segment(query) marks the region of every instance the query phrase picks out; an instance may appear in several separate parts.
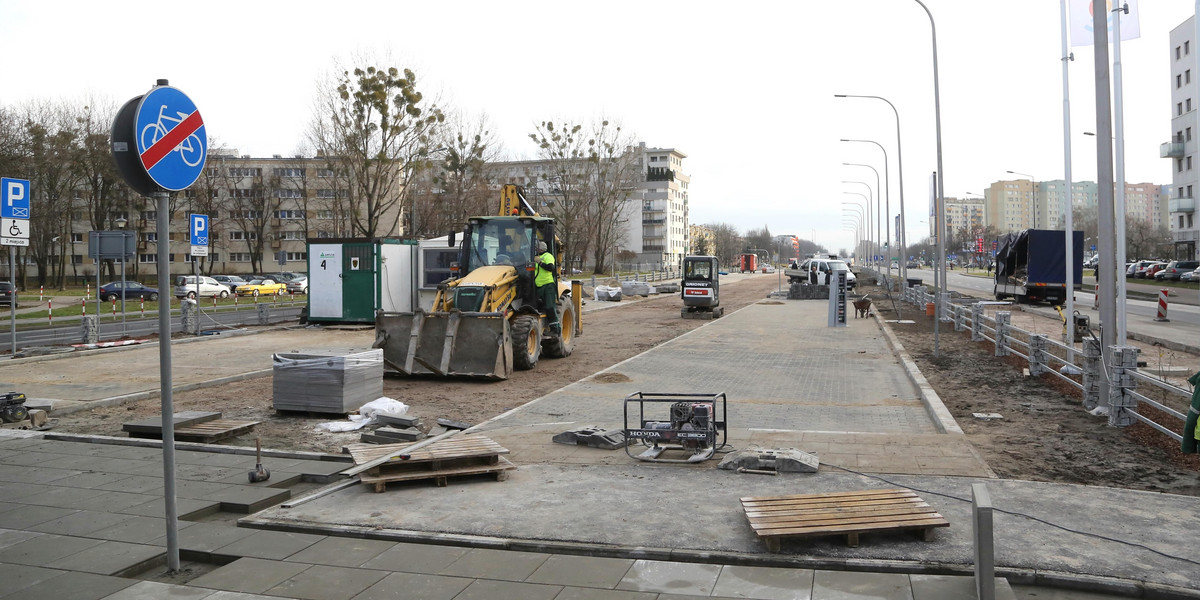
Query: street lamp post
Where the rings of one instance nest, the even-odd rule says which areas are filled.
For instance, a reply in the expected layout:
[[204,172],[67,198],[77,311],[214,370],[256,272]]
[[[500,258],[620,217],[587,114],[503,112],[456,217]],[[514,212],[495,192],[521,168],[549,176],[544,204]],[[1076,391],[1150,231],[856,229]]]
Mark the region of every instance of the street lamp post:
[[[880,100],[888,104],[894,114],[896,122],[896,137],[900,196],[900,209],[899,213],[900,217],[899,229],[897,233],[900,262],[899,267],[901,280],[907,278],[907,263],[905,236],[904,197],[902,154],[900,123],[898,112],[893,103],[883,97],[870,95],[835,94],[835,98],[852,98],[875,99]],[[940,143],[940,124],[939,126],[939,145]],[[886,164],[886,150],[885,152],[885,166]],[[887,170],[885,167],[885,175]]]
[[[931,13],[922,0],[913,0],[919,4],[926,13],[931,24],[933,80],[934,87],[937,166],[937,189],[936,194],[937,200],[939,228],[939,263],[943,284],[946,279],[945,250],[945,231],[944,188],[945,174],[942,162],[942,142],[940,108],[940,92],[936,30],[936,26]],[[934,357],[939,357],[940,325],[941,312],[944,308],[944,298],[949,290],[940,290],[944,293],[938,295],[937,311],[939,315],[935,320],[935,332]]]
[[[878,222],[878,204],[875,200],[876,197],[874,191],[868,183],[860,181],[847,181],[843,180],[842,183],[852,183],[862,185],[868,189],[867,202],[867,212],[865,225],[869,234],[871,231],[871,225],[872,217],[875,216],[875,221]],[[874,247],[878,247],[880,242],[878,235],[878,227],[872,240]],[[874,258],[876,250],[872,247],[871,254],[871,262],[874,263]]]
[[865,253],[871,244],[870,211],[869,203],[870,201],[868,197],[862,193],[856,192],[843,191],[843,194],[857,195],[864,200],[863,204],[855,202],[843,202],[844,205],[851,205],[860,210],[862,233],[860,244],[864,246],[863,252]]
[[[879,173],[873,166],[860,163],[841,163],[846,166],[857,166],[869,168],[873,171],[876,177],[876,189],[880,190],[880,194],[886,196],[885,192],[887,188],[880,188],[879,186],[880,182]],[[890,260],[888,257],[888,252],[884,252],[883,256],[887,264],[888,275],[890,278]],[[876,210],[877,224],[878,226],[879,212],[879,208],[878,201],[877,199]],[[880,235],[880,240],[885,240],[888,238],[883,235]],[[877,234],[881,233],[877,227]],[[885,156],[885,168],[886,166],[886,154]],[[884,246],[887,246],[886,240]]]

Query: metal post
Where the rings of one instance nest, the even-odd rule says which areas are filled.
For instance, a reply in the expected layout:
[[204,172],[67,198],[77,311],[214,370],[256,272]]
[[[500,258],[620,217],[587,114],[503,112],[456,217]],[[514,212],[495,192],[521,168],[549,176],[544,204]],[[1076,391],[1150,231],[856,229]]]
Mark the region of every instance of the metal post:
[[176,494],[175,462],[171,358],[171,325],[170,302],[164,307],[164,299],[171,297],[162,293],[169,289],[170,279],[169,246],[169,194],[165,192],[154,193],[157,206],[157,266],[159,297],[158,315],[159,319],[160,395],[161,400],[163,453],[164,495],[168,571],[177,572],[180,566]]
[[[944,198],[944,181],[945,177],[942,158],[942,142],[940,108],[940,91],[938,61],[936,38],[936,26],[931,13],[924,3],[920,0],[915,0],[925,11],[930,21],[932,42],[933,75],[935,108],[935,120],[937,165],[937,203],[939,238],[938,250],[939,256],[939,267],[942,285],[946,285],[945,245],[946,228],[945,223]],[[938,321],[935,319],[935,337],[934,358],[939,356],[939,333]]]
[[16,324],[16,311],[18,303],[18,291],[15,282],[15,251],[14,247],[9,247],[9,251],[10,281],[13,287],[10,308],[10,326],[11,348],[10,359],[15,358],[16,350],[16,339],[17,335]]
[[1072,170],[1070,135],[1070,112],[1068,66],[1069,61],[1073,60],[1073,54],[1069,54],[1066,0],[1060,0],[1061,26],[1061,52],[1063,95],[1063,126],[1064,172],[1066,194],[1064,216],[1066,271],[1065,269],[1067,289],[1065,308],[1069,325],[1064,333],[1064,341],[1067,345],[1066,360],[1067,364],[1074,364],[1074,333],[1073,329],[1075,261],[1073,239],[1073,203]]
[[1106,379],[1106,374],[1102,372],[1101,348],[1099,340],[1093,338],[1083,339],[1083,406],[1086,411],[1093,411],[1101,405],[1101,382]]
[[[1115,182],[1114,225],[1116,236],[1115,261],[1118,268],[1125,263],[1125,179],[1123,113],[1123,93],[1121,55],[1121,14],[1128,11],[1128,4],[1113,9],[1113,82],[1115,129]],[[1124,276],[1118,276],[1116,305],[1117,327],[1115,344],[1122,347],[1126,342],[1126,282]]]
[[998,311],[995,316],[995,350],[994,355],[998,357],[1009,356],[1009,343],[1008,339],[1011,320],[1011,313],[1007,311]]
[[[1106,281],[1097,281],[1100,286],[1100,309],[1101,347],[1106,348],[1113,345],[1117,325],[1116,286],[1123,276],[1118,274],[1119,266],[1115,264],[1115,238],[1113,192],[1112,136],[1108,52],[1108,11],[1093,11],[1094,77],[1095,84],[1096,122],[1097,189],[1099,268]],[[1109,383],[1107,378],[1100,378],[1099,398],[1106,403],[1109,396]]]
[[[121,272],[122,290],[121,295],[122,317],[122,337],[127,336],[126,327],[126,304],[125,277],[125,259],[121,258]],[[124,255],[124,234],[122,231],[122,252]],[[161,288],[160,289],[160,298],[162,297]]]

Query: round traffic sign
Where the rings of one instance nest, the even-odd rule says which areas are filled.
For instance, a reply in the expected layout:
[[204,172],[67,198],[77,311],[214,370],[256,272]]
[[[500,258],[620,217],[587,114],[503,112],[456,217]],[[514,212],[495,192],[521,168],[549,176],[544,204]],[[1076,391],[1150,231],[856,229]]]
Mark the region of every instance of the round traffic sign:
[[205,126],[198,110],[190,98],[180,90],[162,84],[154,88],[142,98],[136,110],[133,135],[139,161],[150,178],[159,186],[168,191],[183,190],[195,182],[203,170],[207,149],[207,138]]

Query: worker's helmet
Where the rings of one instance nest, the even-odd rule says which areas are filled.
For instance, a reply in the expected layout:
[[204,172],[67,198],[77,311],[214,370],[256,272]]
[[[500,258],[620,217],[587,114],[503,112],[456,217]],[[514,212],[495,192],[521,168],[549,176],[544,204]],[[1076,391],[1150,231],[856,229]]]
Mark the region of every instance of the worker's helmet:
[[543,241],[537,241],[535,247],[537,253],[539,254],[543,253],[547,251],[547,244]]

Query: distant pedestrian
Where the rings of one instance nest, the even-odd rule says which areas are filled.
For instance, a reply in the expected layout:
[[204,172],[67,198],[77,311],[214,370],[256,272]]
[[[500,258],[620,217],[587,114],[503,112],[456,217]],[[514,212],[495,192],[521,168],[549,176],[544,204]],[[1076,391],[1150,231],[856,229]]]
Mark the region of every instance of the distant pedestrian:
[[989,276],[991,276],[993,267],[993,263],[989,263],[987,267],[987,271]]

